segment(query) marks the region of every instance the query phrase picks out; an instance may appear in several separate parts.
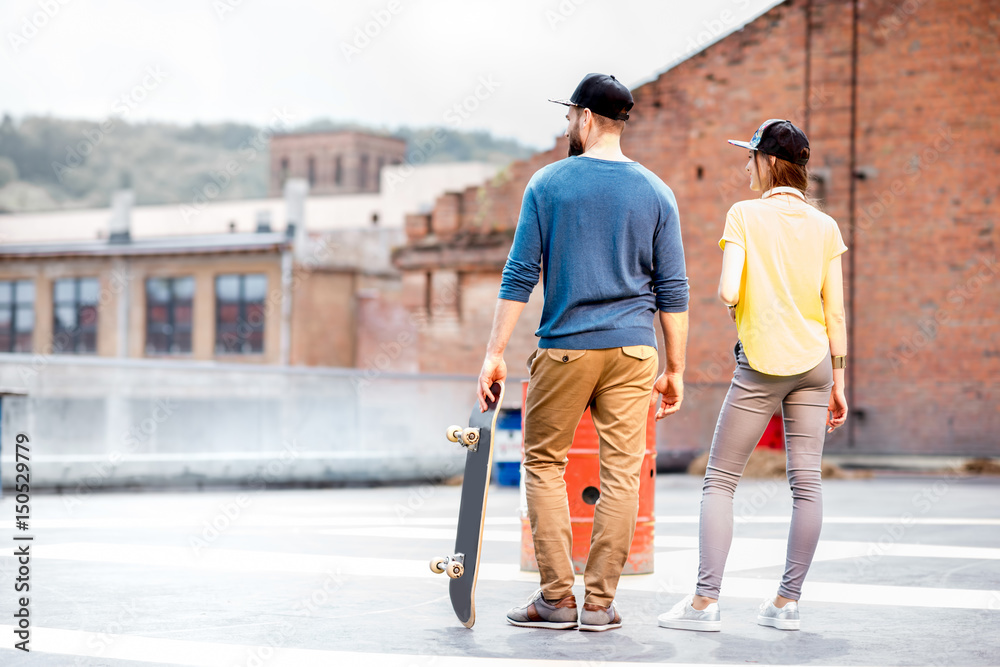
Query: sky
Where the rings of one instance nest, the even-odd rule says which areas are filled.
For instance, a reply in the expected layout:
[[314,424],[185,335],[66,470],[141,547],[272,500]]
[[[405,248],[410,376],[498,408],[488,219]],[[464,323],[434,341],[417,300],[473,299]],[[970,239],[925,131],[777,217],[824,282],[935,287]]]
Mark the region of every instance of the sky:
[[777,4],[774,0],[703,0],[696,2],[641,0],[504,0],[353,0],[349,2],[283,0],[3,0],[0,10],[0,110],[19,118],[29,114],[98,120],[116,116],[132,122],[150,120],[183,123],[228,121],[295,126],[321,117],[388,128],[442,126],[465,130],[487,130],[499,137],[510,137],[536,148],[547,148],[564,130],[565,109],[548,103],[546,99],[568,97],[586,72],[609,73],[632,89]]

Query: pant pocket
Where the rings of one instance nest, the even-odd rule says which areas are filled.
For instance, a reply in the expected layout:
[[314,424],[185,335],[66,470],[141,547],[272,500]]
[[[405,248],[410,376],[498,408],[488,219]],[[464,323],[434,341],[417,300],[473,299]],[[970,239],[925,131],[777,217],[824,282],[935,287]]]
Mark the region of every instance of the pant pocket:
[[656,354],[656,350],[654,347],[647,345],[635,345],[633,346],[623,346],[621,349],[624,354],[631,357],[642,360],[648,359]]
[[583,356],[588,350],[563,349],[549,348],[545,350],[550,359],[563,363],[569,363],[575,361]]

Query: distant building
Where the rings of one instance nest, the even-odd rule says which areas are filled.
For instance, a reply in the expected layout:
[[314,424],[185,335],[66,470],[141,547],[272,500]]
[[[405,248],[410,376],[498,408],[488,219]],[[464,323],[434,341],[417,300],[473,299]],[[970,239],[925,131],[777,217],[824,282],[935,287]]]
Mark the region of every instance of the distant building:
[[[391,249],[405,244],[404,211],[429,210],[439,194],[493,177],[499,167],[483,163],[451,163],[420,166],[400,165],[383,169],[383,193],[309,197],[301,180],[280,199],[214,201],[198,205],[133,206],[131,192],[116,192],[112,208],[0,215],[0,353],[47,354],[128,358],[161,358],[338,367],[366,366],[408,321],[396,315],[404,310],[394,302],[402,290],[399,272],[391,265]],[[395,355],[394,363],[407,365],[406,355]],[[416,370],[415,357],[406,368]]]
[[316,195],[331,195],[380,192],[380,175],[384,167],[403,164],[406,156],[406,141],[401,139],[354,131],[282,134],[275,135],[270,142],[270,171],[269,196],[280,196],[287,178],[301,178],[309,183],[311,192]]
[[281,305],[289,290],[282,281],[282,255],[290,250],[290,243],[283,233],[214,235],[120,242],[92,241],[7,245],[0,248],[0,352],[121,357],[161,357],[278,362],[287,332],[282,331]]

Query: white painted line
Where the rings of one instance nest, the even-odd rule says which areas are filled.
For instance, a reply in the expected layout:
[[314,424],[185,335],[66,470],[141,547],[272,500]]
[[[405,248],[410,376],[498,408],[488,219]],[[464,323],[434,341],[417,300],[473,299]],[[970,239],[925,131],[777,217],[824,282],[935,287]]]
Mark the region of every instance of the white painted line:
[[[965,526],[1000,526],[1000,518],[950,518],[906,517],[905,524],[920,525]],[[823,521],[824,525],[892,525],[904,523],[904,517],[902,515],[887,517],[850,517],[824,516]],[[747,517],[734,515],[734,524],[789,524],[791,515],[773,516],[753,516]],[[699,520],[699,515],[656,515],[656,523],[671,524],[697,524]]]
[[[427,540],[443,540],[453,544],[456,537],[456,528],[380,527],[370,528],[332,529],[321,529],[313,531],[314,534],[359,537],[373,537],[410,540],[422,539]],[[492,530],[488,528],[483,533],[483,541],[504,542],[513,542],[520,543],[522,533],[515,531]]]
[[[324,517],[284,516],[265,514],[257,515],[247,509],[233,525],[266,528],[299,527],[404,526],[456,526],[456,517],[425,517],[409,509],[401,502],[398,506],[381,508],[388,513],[399,511],[395,516],[385,517],[334,516]],[[40,529],[87,528],[130,528],[163,527],[201,528],[201,522],[220,510],[215,504],[191,506],[185,510],[198,516],[119,517],[44,519],[33,519],[32,526]],[[824,517],[824,525],[924,525],[947,526],[1000,526],[1000,519],[986,518],[943,518],[909,517],[904,521],[902,516],[892,517]],[[776,516],[734,517],[734,524],[789,524],[790,516]],[[655,518],[657,524],[698,524],[698,515],[663,515]],[[498,516],[486,518],[486,525],[504,526],[521,525],[520,516]]]
[[[553,660],[475,657],[466,655],[450,656],[316,650],[266,645],[249,645],[146,637],[133,635],[96,633],[77,630],[66,630],[36,626],[32,630],[32,651],[49,654],[119,660],[144,661],[196,667],[217,667],[221,665],[265,664],[269,667],[328,667],[332,665],[364,665],[374,667],[412,667],[416,665],[431,665],[438,667],[581,667],[594,665],[602,650],[587,644],[580,645],[579,651],[589,655],[583,660]],[[635,662],[608,662],[597,660],[604,667],[634,667]],[[0,635],[11,638],[14,627],[10,625],[0,625]],[[13,651],[5,641],[0,651]],[[677,667],[696,667],[689,663],[677,663]],[[738,667],[734,664],[720,664],[715,667]],[[524,632],[513,628],[512,632]]]
[[[180,567],[206,571],[247,572],[275,572],[304,574],[323,573],[339,578],[356,577],[445,578],[430,572],[427,560],[392,559],[207,548],[197,555],[189,548],[154,545],[68,543],[57,545],[35,544],[33,558],[138,565],[159,568]],[[886,586],[806,581],[807,599],[813,602],[844,602],[893,606],[937,607],[969,609],[994,609],[1000,599],[1000,591]],[[623,577],[619,585],[621,589],[674,593],[691,592],[697,567],[697,549],[655,553],[655,569],[658,574]],[[772,565],[784,561],[784,545],[780,540],[751,540],[749,544],[734,540],[734,546],[739,548],[727,564],[726,573]],[[724,596],[762,598],[774,592],[777,582],[764,579],[750,579],[727,576],[724,582]],[[481,563],[479,580],[537,582],[539,575],[520,571],[515,563]],[[1,554],[0,558],[14,558]]]
[[[996,611],[1000,600],[1000,591],[990,590],[958,589],[891,586],[810,581],[808,577],[803,587],[802,604],[836,603],[863,606],[875,605],[881,606],[920,607],[985,610]],[[695,577],[683,578],[655,575],[621,577],[618,589],[659,593],[663,598],[663,611],[668,610],[678,598],[664,596],[670,594],[681,596],[694,592]],[[747,598],[761,600],[775,595],[778,583],[777,579],[756,579],[727,576],[722,581],[721,598]],[[655,562],[659,571],[660,559]],[[582,585],[582,578],[577,582]]]
[[[1000,560],[1000,548],[896,543],[881,544],[874,542],[820,540],[813,562],[862,557],[887,556],[923,558],[942,558],[988,560]],[[750,551],[758,553],[768,552],[780,557],[776,564],[783,564],[785,559],[786,540],[777,538],[734,538],[730,554],[730,558],[744,551]],[[699,545],[697,536],[655,536],[653,545],[658,548],[697,549]]]
[[[234,527],[258,528],[313,527],[348,527],[357,526],[366,527],[444,526],[457,527],[457,517],[422,517],[418,516],[390,517],[319,517],[315,518],[271,515],[256,515],[250,510],[244,510],[240,516],[231,522]],[[171,528],[188,528],[202,530],[204,520],[209,520],[220,512],[219,506],[208,505],[203,507],[192,507],[187,509],[193,516],[176,517],[170,516],[148,517],[112,517],[69,519],[34,519],[31,523],[32,529],[60,529]],[[520,525],[521,521],[516,517],[495,517],[486,519],[486,525],[503,526]]]

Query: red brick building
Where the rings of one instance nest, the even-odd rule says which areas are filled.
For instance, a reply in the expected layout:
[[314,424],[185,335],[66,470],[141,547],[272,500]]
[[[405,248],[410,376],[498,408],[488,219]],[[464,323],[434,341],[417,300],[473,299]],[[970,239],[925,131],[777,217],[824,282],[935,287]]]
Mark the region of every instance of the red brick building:
[[[982,0],[949,3],[929,0],[789,0],[634,90],[635,106],[623,139],[624,152],[661,176],[678,197],[691,287],[691,329],[688,357],[688,397],[681,414],[659,424],[660,450],[706,449],[733,368],[732,351],[736,333],[715,294],[722,257],[717,245],[730,204],[752,196],[743,170],[746,154],[726,143],[727,138],[746,138],[766,117],[790,118],[810,135],[815,196],[839,223],[850,250],[845,257],[850,336],[849,394],[853,411],[849,425],[830,438],[827,451],[869,453],[1000,454],[1000,271],[997,263],[1000,136],[1000,1]],[[566,156],[565,140],[551,150],[514,164],[495,182],[440,197],[432,214],[408,216],[408,244],[394,260],[404,274],[402,294],[383,296],[385,314],[396,304],[409,310],[406,345],[372,339],[392,350],[383,363],[425,372],[477,373],[488,336],[502,266],[512,237],[525,184],[537,168]],[[506,357],[511,375],[524,375],[523,361],[534,347],[542,296],[536,291],[518,326]]]
[[281,195],[287,178],[302,178],[309,182],[311,195],[374,193],[380,190],[380,172],[384,166],[402,164],[406,155],[406,141],[401,139],[355,131],[300,133],[278,134],[270,140],[270,170],[269,193],[272,197]]

